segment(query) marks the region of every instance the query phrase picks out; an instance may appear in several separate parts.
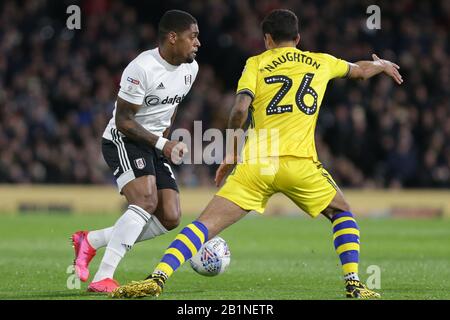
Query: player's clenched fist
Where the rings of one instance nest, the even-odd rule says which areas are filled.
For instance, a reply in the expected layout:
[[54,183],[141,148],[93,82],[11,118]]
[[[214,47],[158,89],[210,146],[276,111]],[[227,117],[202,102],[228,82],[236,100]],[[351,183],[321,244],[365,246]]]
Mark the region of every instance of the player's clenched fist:
[[182,142],[178,141],[167,141],[165,145],[164,144],[163,152],[164,156],[171,160],[172,163],[177,164],[181,164],[183,156],[188,153],[188,149],[186,144]]

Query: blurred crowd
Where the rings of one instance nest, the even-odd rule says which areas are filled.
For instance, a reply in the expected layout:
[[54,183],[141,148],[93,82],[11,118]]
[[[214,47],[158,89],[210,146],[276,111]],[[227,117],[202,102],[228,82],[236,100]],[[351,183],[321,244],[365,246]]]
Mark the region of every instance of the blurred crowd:
[[[237,82],[247,58],[265,50],[259,25],[263,17],[274,8],[288,8],[296,12],[300,21],[300,50],[326,52],[349,61],[368,60],[372,53],[400,64],[404,82],[400,87],[385,75],[365,81],[339,80],[330,82],[321,110],[316,137],[319,157],[341,187],[369,188],[373,187],[404,188],[419,187],[450,188],[450,76],[448,32],[450,19],[450,2],[401,0],[377,2],[381,9],[381,30],[368,30],[366,9],[373,1],[353,1],[209,0],[122,1],[114,0],[58,1],[35,0],[25,1],[7,0],[0,3],[0,183],[63,183],[96,184],[113,183],[113,177],[101,155],[101,136],[113,110],[121,74],[125,66],[142,51],[156,46],[157,23],[164,10],[176,8],[186,10],[196,17],[199,23],[201,47],[197,59],[201,70],[188,97],[180,106],[173,128],[193,129],[193,121],[202,120],[203,130],[210,128],[225,129]],[[210,186],[216,166],[198,165],[186,165],[175,168],[181,186]],[[81,9],[81,30],[66,29],[66,7],[77,3]]]

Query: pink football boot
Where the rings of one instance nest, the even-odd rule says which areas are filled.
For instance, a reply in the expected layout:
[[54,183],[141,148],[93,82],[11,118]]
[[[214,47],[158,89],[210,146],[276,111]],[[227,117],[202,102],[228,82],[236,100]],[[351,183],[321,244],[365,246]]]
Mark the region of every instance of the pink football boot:
[[118,282],[113,279],[109,278],[106,278],[99,281],[90,283],[88,287],[87,291],[92,292],[106,293],[110,293],[120,286]]
[[72,240],[73,246],[75,250],[75,257],[74,264],[76,275],[79,277],[81,281],[86,282],[89,277],[89,271],[88,267],[91,260],[96,254],[96,250],[88,243],[87,237],[88,231],[78,231],[71,236]]

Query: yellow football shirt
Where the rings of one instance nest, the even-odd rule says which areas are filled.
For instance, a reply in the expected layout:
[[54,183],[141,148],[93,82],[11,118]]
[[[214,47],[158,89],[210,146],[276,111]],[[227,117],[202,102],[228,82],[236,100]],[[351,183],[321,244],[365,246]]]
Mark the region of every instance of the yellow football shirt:
[[239,81],[236,93],[248,93],[253,99],[250,109],[251,125],[246,142],[242,152],[243,161],[270,156],[282,156],[286,155],[310,158],[317,160],[317,154],[314,139],[314,133],[321,103],[324,96],[328,81],[334,78],[346,76],[349,70],[349,64],[328,54],[303,51],[293,47],[284,47],[265,51],[264,53],[249,58]]

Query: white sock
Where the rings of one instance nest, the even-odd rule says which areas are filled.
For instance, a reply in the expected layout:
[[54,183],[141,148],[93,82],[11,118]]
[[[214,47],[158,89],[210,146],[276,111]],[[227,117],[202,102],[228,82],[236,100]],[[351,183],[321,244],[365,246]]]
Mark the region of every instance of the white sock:
[[130,205],[127,210],[117,221],[113,228],[110,241],[109,241],[99,268],[92,282],[96,282],[106,278],[113,278],[115,270],[126,252],[130,250],[146,224],[150,219],[151,215],[141,208],[135,205]]
[[139,242],[154,238],[157,236],[167,233],[168,231],[159,221],[153,214],[151,218],[144,227],[141,233],[135,242]]
[[106,246],[109,242],[111,238],[112,232],[114,227],[108,227],[110,228],[99,229],[101,230],[90,231],[87,236],[87,239],[89,243],[93,248],[97,250],[98,249]]
[[347,281],[349,280],[360,281],[360,280],[357,273],[356,273],[353,272],[349,273],[345,275],[344,276],[344,280]]
[[[167,233],[168,231],[159,221],[156,217],[152,215],[151,218],[144,227],[136,242],[141,242],[146,240],[151,239],[157,236]],[[93,248],[97,250],[100,248],[107,246],[111,238],[112,232],[114,227],[106,228],[89,232],[87,238],[89,243]]]

